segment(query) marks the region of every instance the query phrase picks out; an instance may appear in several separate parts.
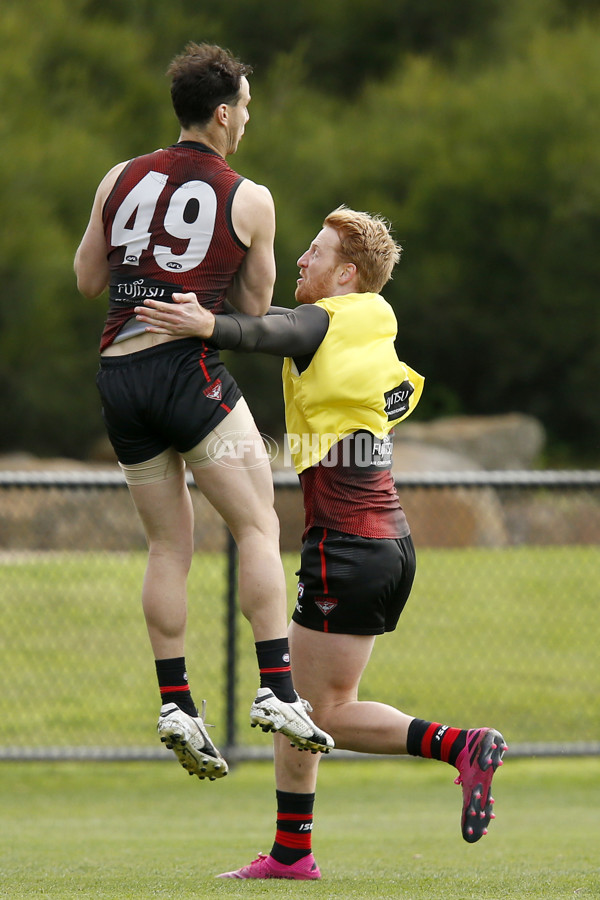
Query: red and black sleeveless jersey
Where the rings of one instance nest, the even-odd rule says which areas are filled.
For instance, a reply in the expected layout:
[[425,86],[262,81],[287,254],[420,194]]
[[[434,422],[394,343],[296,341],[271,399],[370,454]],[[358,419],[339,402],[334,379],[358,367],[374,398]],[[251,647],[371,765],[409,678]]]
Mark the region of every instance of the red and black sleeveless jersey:
[[109,309],[101,341],[101,351],[111,344],[123,326],[133,315],[133,308],[151,296],[169,303],[173,292],[195,292],[201,304],[215,313],[221,310],[229,287],[248,250],[236,235],[231,220],[232,199],[242,179],[221,156],[202,144],[188,141],[133,159],[122,171],[104,205],[103,219],[110,273]]
[[389,435],[382,439],[375,438],[370,432],[358,431],[335,443],[328,454],[317,464],[304,470],[299,476],[303,492],[305,515],[304,539],[311,527],[318,526],[368,538],[402,538],[411,533],[397,494],[392,473],[393,437]]

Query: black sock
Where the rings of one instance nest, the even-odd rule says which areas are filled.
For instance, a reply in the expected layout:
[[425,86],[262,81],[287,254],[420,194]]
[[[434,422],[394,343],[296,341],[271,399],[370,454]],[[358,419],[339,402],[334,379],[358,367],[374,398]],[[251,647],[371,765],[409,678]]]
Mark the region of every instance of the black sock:
[[260,686],[270,688],[277,697],[285,702],[294,702],[296,698],[291,676],[289,645],[287,637],[285,638],[256,642],[255,646],[260,674]]
[[315,793],[305,794],[285,792],[277,790],[277,821],[275,841],[271,850],[271,856],[283,865],[291,865],[312,852],[312,840],[313,810],[315,798]]
[[198,711],[193,701],[189,687],[184,656],[179,658],[155,660],[156,669],[161,697],[162,704],[174,703],[189,715],[198,716]]
[[467,731],[414,718],[409,726],[407,740],[407,752],[412,755],[427,758],[433,758],[455,765],[459,754],[466,744]]

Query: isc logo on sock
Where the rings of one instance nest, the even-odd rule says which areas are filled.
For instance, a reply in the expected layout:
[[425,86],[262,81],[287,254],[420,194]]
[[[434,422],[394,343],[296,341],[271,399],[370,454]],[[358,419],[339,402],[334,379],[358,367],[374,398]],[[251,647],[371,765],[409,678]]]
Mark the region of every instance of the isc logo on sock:
[[449,726],[445,725],[442,725],[437,731],[434,736],[434,740],[439,741],[441,741],[445,733],[448,729]]

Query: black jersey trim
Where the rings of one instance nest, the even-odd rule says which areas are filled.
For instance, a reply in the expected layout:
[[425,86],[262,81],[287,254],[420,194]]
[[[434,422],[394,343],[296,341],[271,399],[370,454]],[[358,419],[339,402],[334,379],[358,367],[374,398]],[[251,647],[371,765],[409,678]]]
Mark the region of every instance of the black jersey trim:
[[203,142],[188,140],[190,141],[181,141],[172,145],[167,149],[176,149],[181,147],[189,149],[193,149],[199,152],[205,152],[217,156],[222,156]]
[[101,215],[103,224],[105,224],[105,214],[107,205],[116,191],[128,170],[139,156],[128,160],[117,177],[111,189],[104,202]]
[[240,248],[247,252],[250,247],[241,241],[234,228],[232,218],[232,208],[233,200],[238,189],[241,184],[245,179],[243,176],[239,176],[237,181],[234,184],[228,197],[226,205],[226,220],[228,229],[232,238]]

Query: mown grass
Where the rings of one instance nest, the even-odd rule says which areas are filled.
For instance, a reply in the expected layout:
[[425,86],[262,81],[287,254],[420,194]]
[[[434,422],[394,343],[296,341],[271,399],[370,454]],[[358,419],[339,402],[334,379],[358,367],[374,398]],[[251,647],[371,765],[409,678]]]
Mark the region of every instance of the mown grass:
[[[361,697],[391,703],[411,714],[463,726],[493,724],[505,733],[509,742],[598,740],[600,669],[597,663],[597,606],[600,577],[600,549],[596,547],[523,547],[498,549],[421,550],[416,584],[397,631],[379,638],[363,683]],[[63,553],[6,557],[0,565],[0,653],[5,674],[4,699],[12,711],[12,728],[0,734],[0,746],[29,741],[32,729],[39,745],[112,745],[116,728],[122,742],[124,720],[128,744],[153,746],[157,695],[155,673],[139,601],[146,554]],[[226,561],[220,554],[202,554],[195,559],[189,582],[188,670],[196,698],[207,697],[209,721],[216,723],[215,739],[223,741],[224,722]],[[237,652],[238,684],[236,710],[239,744],[264,744],[264,736],[247,727],[247,711],[256,683],[256,660],[250,627],[239,615]],[[290,612],[295,598],[297,554],[285,554]]]
[[459,835],[460,789],[452,784],[453,771],[441,763],[414,760],[366,762],[326,761],[322,764],[315,813],[314,850],[324,876],[319,883],[217,881],[216,874],[249,862],[259,850],[269,852],[274,832],[273,766],[268,763],[242,763],[222,782],[209,783],[187,778],[174,760],[163,763],[6,763],[0,765],[1,852],[0,859],[0,896],[17,900],[34,897],[130,899],[160,897],[194,898],[313,897],[323,900],[402,898],[409,900],[452,900],[518,898],[549,900],[598,897],[597,809],[600,759],[510,760],[510,755],[494,781],[497,819],[491,823],[489,835],[475,845],[467,845]]

